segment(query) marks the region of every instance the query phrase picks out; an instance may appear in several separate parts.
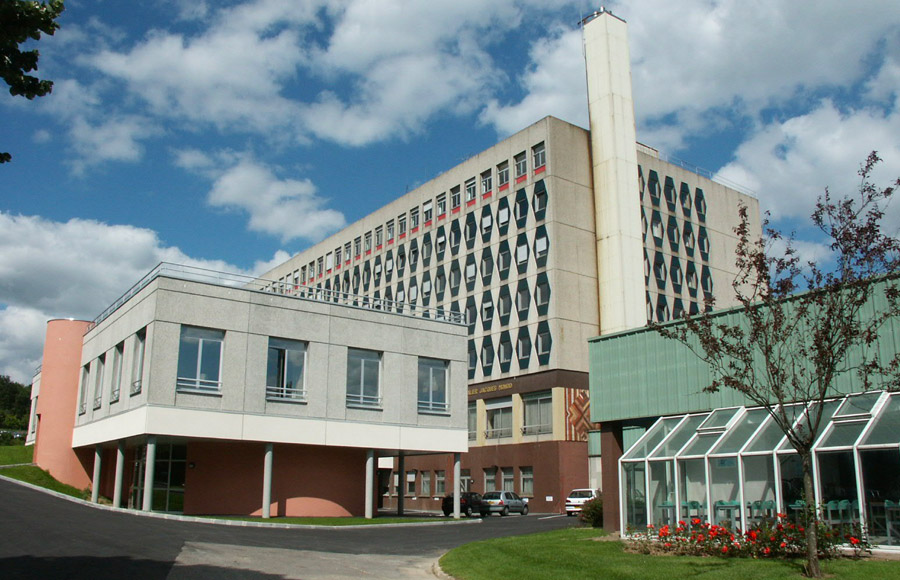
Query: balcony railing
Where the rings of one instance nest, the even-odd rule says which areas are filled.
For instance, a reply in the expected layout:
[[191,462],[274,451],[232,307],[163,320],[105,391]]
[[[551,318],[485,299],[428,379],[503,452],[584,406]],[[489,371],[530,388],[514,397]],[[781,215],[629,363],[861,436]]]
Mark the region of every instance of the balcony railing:
[[445,402],[418,401],[418,411],[428,413],[447,413],[449,410],[449,404]]
[[271,386],[267,386],[266,391],[266,396],[267,400],[277,401],[298,402],[307,402],[307,397],[305,389]]
[[552,431],[552,424],[547,424],[545,425],[527,425],[522,427],[521,431],[523,435],[533,435],[551,433]]
[[485,431],[485,438],[490,439],[505,438],[512,437],[512,427],[503,427],[499,428],[489,429]]
[[382,404],[382,398],[379,396],[373,396],[347,393],[346,398],[346,403],[348,407],[377,408],[381,408]]

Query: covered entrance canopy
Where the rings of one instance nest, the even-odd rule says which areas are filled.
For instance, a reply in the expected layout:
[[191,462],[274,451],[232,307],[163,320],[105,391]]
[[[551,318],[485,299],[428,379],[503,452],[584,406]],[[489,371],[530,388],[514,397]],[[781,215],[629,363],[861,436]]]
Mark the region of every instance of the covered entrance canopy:
[[[662,417],[648,429],[622,457],[619,463],[621,530],[642,530],[649,524],[659,526],[691,518],[722,525],[745,528],[782,512],[794,518],[806,508],[802,498],[802,471],[800,458],[765,408],[758,407],[730,407],[701,413]],[[861,523],[869,532],[872,543],[900,546],[900,395],[880,391],[852,395],[826,401],[814,448],[815,503],[821,507],[820,517],[831,523]],[[785,413],[801,426],[809,406],[800,403],[786,406]]]

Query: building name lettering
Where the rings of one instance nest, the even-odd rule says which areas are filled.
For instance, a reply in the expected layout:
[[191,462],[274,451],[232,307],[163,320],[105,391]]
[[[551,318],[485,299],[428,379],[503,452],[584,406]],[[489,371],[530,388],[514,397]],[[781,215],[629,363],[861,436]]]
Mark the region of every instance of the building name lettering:
[[500,391],[508,390],[513,388],[513,383],[503,383],[505,384],[492,385],[471,389],[468,390],[468,395],[473,395],[482,394]]

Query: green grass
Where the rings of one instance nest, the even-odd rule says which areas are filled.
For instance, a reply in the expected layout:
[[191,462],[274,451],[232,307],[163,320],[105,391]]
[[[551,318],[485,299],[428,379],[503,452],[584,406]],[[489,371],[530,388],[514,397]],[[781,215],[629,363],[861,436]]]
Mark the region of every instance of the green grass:
[[257,517],[229,516],[202,516],[214,519],[223,519],[241,521],[281,524],[313,525],[322,526],[378,525],[448,521],[452,521],[451,518],[432,517],[428,518],[386,517],[379,517],[372,519],[357,517],[275,517],[268,519]]
[[[541,534],[495,539],[467,544],[451,551],[441,558],[440,563],[444,571],[459,580],[494,580],[498,578],[514,578],[518,580],[592,578],[607,580],[643,580],[648,578],[706,580],[750,580],[801,579],[802,562],[794,561],[686,557],[680,556],[653,556],[625,553],[619,541],[590,541],[603,533],[596,530],[584,528],[570,528]],[[824,561],[822,570],[832,580],[883,580],[900,579],[900,561],[849,560]]]
[[5,446],[0,446],[0,466],[5,465],[10,465],[26,463],[32,463],[33,459],[33,446],[14,445],[9,445]]
[[90,492],[85,490],[80,490],[74,487],[61,483],[51,476],[48,472],[43,470],[36,466],[17,466],[0,469],[0,475],[8,477],[36,485],[47,489],[83,499],[90,497]]

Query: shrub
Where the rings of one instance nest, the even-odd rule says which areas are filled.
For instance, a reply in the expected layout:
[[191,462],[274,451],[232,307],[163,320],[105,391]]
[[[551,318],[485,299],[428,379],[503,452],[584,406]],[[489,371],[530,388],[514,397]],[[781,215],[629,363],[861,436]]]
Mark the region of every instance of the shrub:
[[602,527],[603,523],[603,504],[602,497],[596,496],[583,504],[580,516],[581,521],[591,525],[592,527],[597,528]]

